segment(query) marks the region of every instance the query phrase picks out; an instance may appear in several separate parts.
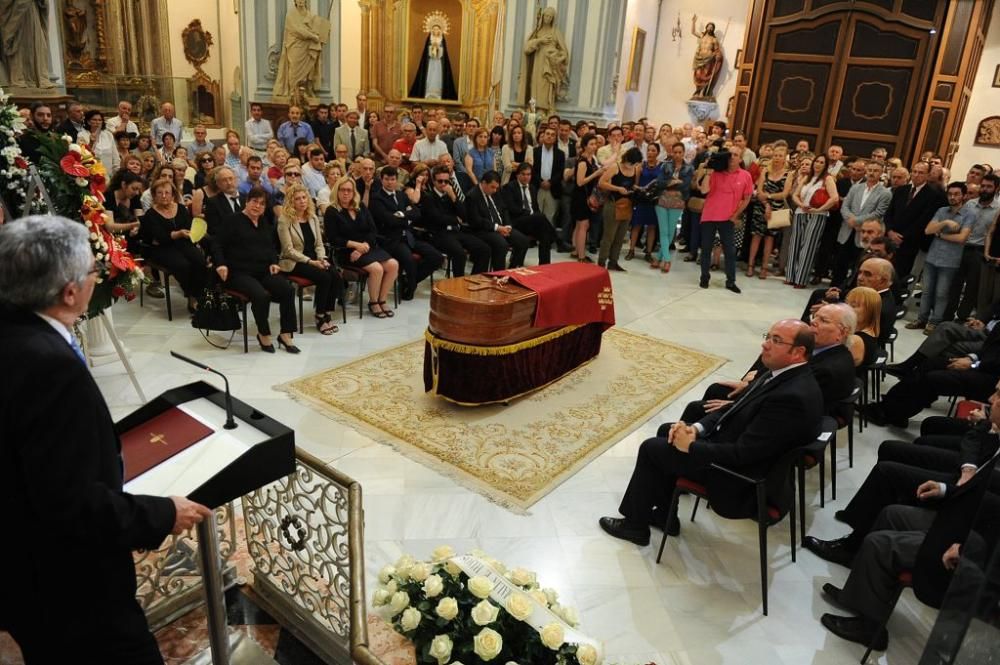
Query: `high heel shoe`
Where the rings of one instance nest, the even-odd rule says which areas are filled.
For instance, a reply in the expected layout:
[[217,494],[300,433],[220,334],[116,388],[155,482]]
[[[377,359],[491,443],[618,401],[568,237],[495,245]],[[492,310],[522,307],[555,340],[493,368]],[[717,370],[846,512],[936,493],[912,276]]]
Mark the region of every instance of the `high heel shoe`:
[[754,275],[755,270],[753,265],[749,265],[747,270],[745,274],[746,274],[747,277],[753,277]]
[[297,354],[302,351],[293,343],[287,342],[279,335],[277,338],[278,345],[282,347],[289,353],[293,354]]
[[269,353],[275,353],[275,347],[273,343],[265,345],[261,340],[261,335],[258,333],[256,337],[262,351]]
[[395,316],[394,311],[386,308],[386,301],[380,301],[376,304],[378,304],[387,318],[391,318]]
[[368,308],[371,314],[377,318],[383,319],[388,318],[388,314],[382,310],[378,301],[369,301]]

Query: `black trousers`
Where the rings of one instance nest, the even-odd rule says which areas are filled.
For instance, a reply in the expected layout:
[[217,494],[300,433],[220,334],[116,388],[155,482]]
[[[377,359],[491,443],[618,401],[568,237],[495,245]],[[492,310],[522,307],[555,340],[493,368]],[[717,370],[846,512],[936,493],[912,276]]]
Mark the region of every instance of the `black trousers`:
[[922,421],[920,427],[920,437],[915,441],[920,441],[921,438],[931,435],[950,435],[960,437],[964,435],[973,425],[969,421],[945,416],[929,416]]
[[294,300],[295,290],[292,284],[283,276],[266,273],[253,275],[239,272],[230,272],[224,287],[241,292],[249,298],[250,306],[259,335],[269,336],[271,332],[269,322],[270,302],[279,303],[280,333],[294,333],[297,329],[297,319]]
[[905,239],[903,243],[899,248],[893,260],[893,265],[899,280],[903,280],[910,275],[913,265],[920,250],[918,239]]
[[472,261],[471,273],[476,274],[489,270],[490,256],[490,247],[482,240],[467,232],[444,231],[439,233],[435,233],[431,241],[434,246],[444,254],[450,258],[453,277],[464,277],[467,257]]
[[[413,294],[418,284],[432,274],[443,263],[444,257],[434,246],[427,242],[419,240],[414,241],[412,249],[406,242],[401,240],[394,243],[382,245],[399,264],[403,282],[403,298]],[[420,255],[419,262],[413,255]]]
[[961,370],[949,370],[944,368],[948,363],[947,359],[936,358],[926,361],[920,374],[903,379],[889,390],[883,397],[881,404],[884,412],[892,421],[911,417],[928,407],[940,396],[963,396],[975,400],[986,401],[993,392],[998,379],[996,375],[975,369]]
[[840,244],[836,246],[836,254],[833,263],[830,281],[831,285],[841,284],[845,282],[849,272],[856,263],[858,255],[861,250],[856,245],[854,241],[854,231],[844,244]]
[[144,248],[143,253],[147,259],[160,265],[172,274],[181,286],[185,296],[192,298],[200,296],[206,285],[208,274],[205,256],[199,247],[186,241],[166,246],[151,246]]
[[858,546],[864,537],[871,531],[880,513],[885,507],[895,504],[935,508],[937,502],[933,500],[921,502],[916,497],[916,491],[920,484],[928,480],[953,483],[958,477],[957,463],[953,472],[941,471],[893,461],[879,461],[875,465],[844,510],[844,521],[853,528],[852,538]]
[[491,257],[491,271],[504,270],[507,266],[506,254],[509,247],[512,251],[509,268],[522,267],[529,243],[528,238],[516,229],[512,229],[510,234],[506,238],[496,231],[475,231],[471,234],[486,243],[490,249]]
[[[840,247],[836,240],[843,220],[838,211],[837,213],[828,215],[814,264],[814,274],[817,279],[824,278],[833,266]],[[849,241],[853,244],[853,240]]]
[[943,316],[943,321],[952,321],[957,315],[958,321],[965,321],[976,308],[978,297],[980,277],[984,254],[984,247],[980,245],[967,245],[963,245],[963,251],[959,269],[952,279],[948,301]]
[[632,524],[645,526],[649,524],[654,508],[669,509],[677,477],[682,476],[698,482],[703,482],[706,476],[705,468],[691,463],[690,455],[679,451],[667,442],[667,435],[671,422],[660,426],[656,437],[647,439],[641,444],[633,473],[619,508],[619,512]]
[[344,284],[339,272],[332,266],[328,269],[322,269],[306,263],[296,263],[292,270],[289,274],[307,279],[313,282],[316,287],[314,303],[314,312],[323,313],[335,311],[337,300],[344,298]]
[[729,397],[729,393],[733,392],[731,387],[718,383],[714,383],[707,388],[701,400],[693,401],[687,404],[681,416],[681,421],[690,424],[697,422],[707,415],[704,406],[705,401],[720,399],[737,399]]
[[[511,226],[524,235],[534,237],[538,243],[539,265],[549,264],[551,260],[551,247],[556,237],[555,230],[544,215],[536,213],[511,219]],[[519,265],[523,265],[523,259]]]

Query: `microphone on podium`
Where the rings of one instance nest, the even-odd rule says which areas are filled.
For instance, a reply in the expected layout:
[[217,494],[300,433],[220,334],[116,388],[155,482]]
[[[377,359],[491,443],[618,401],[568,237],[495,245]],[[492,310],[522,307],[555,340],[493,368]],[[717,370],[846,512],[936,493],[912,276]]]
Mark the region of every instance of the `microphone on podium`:
[[225,387],[225,407],[227,419],[224,425],[224,429],[234,429],[238,426],[234,418],[233,408],[228,380],[226,376],[220,372],[200,362],[171,350],[170,355],[178,359],[197,367],[217,375],[223,378]]

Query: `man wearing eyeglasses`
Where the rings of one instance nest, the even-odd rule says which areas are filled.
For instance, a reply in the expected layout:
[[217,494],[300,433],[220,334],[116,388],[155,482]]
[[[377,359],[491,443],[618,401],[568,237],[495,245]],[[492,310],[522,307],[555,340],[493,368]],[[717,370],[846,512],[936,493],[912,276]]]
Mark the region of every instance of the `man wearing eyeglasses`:
[[815,331],[800,320],[786,319],[772,325],[761,346],[762,371],[734,403],[711,413],[692,425],[683,421],[661,425],[656,435],[641,444],[633,473],[619,508],[624,518],[602,517],[598,525],[610,535],[643,546],[650,542],[650,525],[667,531],[670,535],[678,535],[680,528],[676,515],[667,516],[678,476],[706,485],[713,509],[721,515],[749,515],[755,513],[756,502],[753,485],[732,480],[729,476],[709,471],[714,462],[755,478],[764,474],[779,457],[791,449],[808,444],[819,434],[822,415],[822,393],[807,364],[815,346]]
[[[72,327],[87,310],[101,266],[95,264],[84,225],[61,217],[38,216],[25,218],[0,226],[0,362],[6,378],[0,389],[0,500],[4,506],[6,527],[12,530],[6,546],[0,549],[0,567],[8,572],[0,598],[0,629],[8,631],[19,645],[26,663],[78,663],[80,648],[98,654],[102,663],[163,664],[162,658],[137,599],[133,549],[156,549],[170,533],[179,534],[211,515],[209,508],[183,498],[133,495],[124,492],[121,447],[108,407],[91,375]],[[87,572],[73,581],[73,593],[66,593],[66,577],[57,573],[69,561]]]
[[463,206],[453,185],[450,167],[439,165],[432,169],[432,186],[430,192],[425,192],[420,198],[421,219],[424,226],[430,234],[430,242],[450,259],[453,276],[458,277],[464,276],[467,257],[472,260],[472,274],[488,271],[491,256],[489,246],[483,241],[471,234],[463,220],[464,214]]

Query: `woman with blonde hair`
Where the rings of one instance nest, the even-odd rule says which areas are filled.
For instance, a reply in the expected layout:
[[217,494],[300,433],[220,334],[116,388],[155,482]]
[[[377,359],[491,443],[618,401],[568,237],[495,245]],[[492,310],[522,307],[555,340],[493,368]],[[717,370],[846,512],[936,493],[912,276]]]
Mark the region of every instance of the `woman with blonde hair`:
[[845,300],[855,311],[857,318],[856,332],[849,338],[848,347],[852,354],[855,366],[868,365],[875,361],[878,351],[877,341],[880,333],[880,322],[882,299],[878,292],[868,287],[856,287],[847,293]]
[[316,328],[323,336],[338,332],[339,328],[332,321],[332,314],[336,309],[337,297],[343,298],[343,283],[335,265],[327,258],[323,240],[323,229],[307,188],[298,182],[287,187],[285,201],[277,225],[277,233],[280,245],[279,267],[283,273],[308,280],[314,283],[316,288],[314,307]]
[[378,246],[376,225],[367,208],[361,204],[355,182],[350,176],[343,176],[336,184],[331,203],[324,216],[324,224],[327,235],[337,249],[343,253],[345,265],[363,270],[366,274],[369,297],[368,307],[371,314],[377,318],[389,318],[394,316],[394,312],[386,306],[387,295],[398,274],[399,264],[386,250]]
[[337,181],[344,176],[344,171],[342,165],[336,161],[331,161],[323,168],[323,174],[325,182],[325,186],[318,191],[316,198],[316,203],[318,210],[320,216],[324,215],[331,202]]

